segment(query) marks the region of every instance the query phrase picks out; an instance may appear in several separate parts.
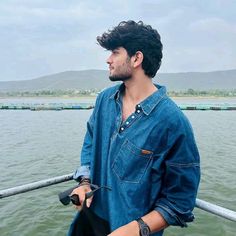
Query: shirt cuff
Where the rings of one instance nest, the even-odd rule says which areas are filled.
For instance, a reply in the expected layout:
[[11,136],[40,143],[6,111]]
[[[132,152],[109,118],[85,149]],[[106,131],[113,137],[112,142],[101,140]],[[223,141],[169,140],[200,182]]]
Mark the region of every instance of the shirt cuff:
[[78,177],[84,176],[88,178],[90,177],[90,166],[84,165],[86,166],[81,166],[74,172],[73,177],[74,180],[78,180],[80,178]]
[[160,205],[156,207],[155,210],[160,213],[165,220],[168,224],[169,225],[185,227],[187,227],[187,222],[189,222],[193,221],[194,217],[195,216],[191,213],[187,218],[189,219],[183,219],[187,216],[183,217],[183,218],[174,213],[173,211],[166,206],[162,205]]

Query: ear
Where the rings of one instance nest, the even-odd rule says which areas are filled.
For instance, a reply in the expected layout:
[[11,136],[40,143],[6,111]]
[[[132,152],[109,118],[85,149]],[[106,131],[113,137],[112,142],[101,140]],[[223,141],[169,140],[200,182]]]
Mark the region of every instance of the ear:
[[141,51],[137,51],[133,57],[133,67],[135,68],[141,65],[143,61],[143,59],[144,57],[142,52]]

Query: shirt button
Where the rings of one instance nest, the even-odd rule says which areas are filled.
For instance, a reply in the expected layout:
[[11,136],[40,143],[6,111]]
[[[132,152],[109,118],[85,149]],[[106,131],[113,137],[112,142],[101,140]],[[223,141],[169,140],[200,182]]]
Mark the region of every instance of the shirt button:
[[140,107],[140,104],[136,105],[139,107]]
[[131,118],[134,119],[136,117],[132,115]]
[[121,127],[121,131],[125,130],[123,129],[125,128]]
[[140,110],[137,110],[137,113],[140,113]]
[[129,123],[127,120],[126,124],[128,125]]

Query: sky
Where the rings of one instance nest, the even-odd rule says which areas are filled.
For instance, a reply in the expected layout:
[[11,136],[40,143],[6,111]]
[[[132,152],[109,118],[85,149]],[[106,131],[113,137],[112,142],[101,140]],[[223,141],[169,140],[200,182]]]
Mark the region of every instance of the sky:
[[118,0],[112,1],[105,0],[95,1],[89,0],[85,1],[81,0],[0,0],[0,81],[26,80],[65,71],[95,69],[108,69],[106,62],[109,52],[100,47],[95,40],[97,36],[114,27],[122,20],[142,20],[145,24],[149,24],[160,33],[163,45],[163,59],[160,72],[164,73],[225,70],[236,69],[236,0]]

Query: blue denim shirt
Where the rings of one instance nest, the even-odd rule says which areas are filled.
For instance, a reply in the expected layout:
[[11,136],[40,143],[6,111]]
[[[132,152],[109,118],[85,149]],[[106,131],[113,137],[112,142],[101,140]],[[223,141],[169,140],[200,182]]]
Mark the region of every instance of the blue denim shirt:
[[[199,155],[195,142],[191,126],[183,113],[171,99],[167,96],[165,87],[156,85],[158,90],[139,104],[137,104],[135,112],[128,117],[126,121],[122,122],[122,92],[125,86],[122,84],[107,89],[100,93],[97,99],[95,108],[87,124],[87,132],[85,137],[81,155],[81,166],[77,171],[82,175],[90,175],[93,183],[101,186],[105,185],[111,187],[112,191],[102,190],[95,193],[91,207],[99,216],[109,221],[112,231],[119,227],[128,223],[131,221],[143,216],[153,210],[157,211],[162,215],[169,225],[173,225],[186,226],[186,222],[191,222],[194,218],[192,211],[195,205],[195,201],[200,178]],[[153,234],[154,235],[162,235],[163,231]]]

